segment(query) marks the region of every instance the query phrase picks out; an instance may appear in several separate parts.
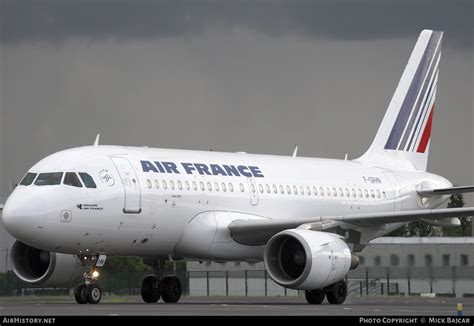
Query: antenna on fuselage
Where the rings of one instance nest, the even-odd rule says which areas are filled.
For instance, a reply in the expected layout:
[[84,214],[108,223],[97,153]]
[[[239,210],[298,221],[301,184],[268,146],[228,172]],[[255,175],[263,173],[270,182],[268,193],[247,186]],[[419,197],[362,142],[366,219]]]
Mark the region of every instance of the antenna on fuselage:
[[100,134],[97,134],[97,135],[93,144],[93,146],[98,146],[99,144]]
[[296,157],[297,155],[298,150],[298,146],[296,145],[295,144],[294,149],[292,155],[292,157]]

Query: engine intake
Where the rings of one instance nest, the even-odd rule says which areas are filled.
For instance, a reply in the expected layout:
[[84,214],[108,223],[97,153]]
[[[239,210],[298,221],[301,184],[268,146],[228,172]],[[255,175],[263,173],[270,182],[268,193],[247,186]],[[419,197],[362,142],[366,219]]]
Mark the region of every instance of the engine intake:
[[264,254],[264,261],[266,269],[271,278],[280,285],[289,288],[308,290],[319,289],[332,284],[344,278],[353,263],[350,250],[345,242],[337,235],[323,232],[299,229],[291,229],[278,233],[270,239],[265,247]]
[[14,271],[18,278],[27,283],[33,285],[55,287],[69,286],[86,271],[86,267],[81,265],[80,260],[75,256],[45,251],[27,245],[19,241],[15,241],[11,249],[11,256],[10,256]]

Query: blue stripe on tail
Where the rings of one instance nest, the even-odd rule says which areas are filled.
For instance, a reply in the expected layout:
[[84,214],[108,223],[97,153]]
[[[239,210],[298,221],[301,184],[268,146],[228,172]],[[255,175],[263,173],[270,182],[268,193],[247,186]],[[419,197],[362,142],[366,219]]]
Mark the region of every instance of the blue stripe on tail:
[[[393,150],[397,149],[413,109],[416,100],[426,78],[430,64],[437,53],[436,48],[442,34],[441,32],[433,32],[421,60],[419,65],[408,90],[401,108],[384,148]],[[409,128],[407,132],[410,133]]]

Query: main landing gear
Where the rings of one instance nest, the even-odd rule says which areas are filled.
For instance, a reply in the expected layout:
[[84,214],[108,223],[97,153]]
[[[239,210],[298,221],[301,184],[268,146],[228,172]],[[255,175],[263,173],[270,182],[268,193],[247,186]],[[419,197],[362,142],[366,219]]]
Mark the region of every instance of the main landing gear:
[[90,303],[91,304],[95,304],[99,303],[102,297],[102,290],[98,284],[99,272],[97,267],[95,266],[98,260],[97,256],[80,256],[79,258],[84,265],[87,266],[87,270],[84,275],[85,282],[80,284],[75,288],[74,292],[74,296],[77,303],[82,304]]
[[158,260],[152,265],[154,270],[154,274],[146,276],[142,281],[141,294],[143,300],[147,303],[155,303],[159,301],[160,297],[167,303],[174,303],[178,302],[181,296],[182,290],[181,283],[179,279],[175,276],[163,276],[163,268],[164,262]]
[[325,296],[330,304],[343,304],[347,296],[347,285],[345,281],[341,280],[323,289],[319,289],[307,291],[305,291],[305,295],[306,299],[309,304],[321,304],[324,300]]

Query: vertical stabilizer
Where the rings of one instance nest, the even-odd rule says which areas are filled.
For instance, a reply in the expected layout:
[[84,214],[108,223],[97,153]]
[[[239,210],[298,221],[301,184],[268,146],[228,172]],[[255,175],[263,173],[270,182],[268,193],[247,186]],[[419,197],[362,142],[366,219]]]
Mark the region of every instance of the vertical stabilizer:
[[431,131],[438,77],[438,71],[441,54],[442,31],[423,30],[418,39],[383,119],[373,143],[365,154],[357,160],[376,165],[385,166],[392,168],[426,170],[429,150]]

